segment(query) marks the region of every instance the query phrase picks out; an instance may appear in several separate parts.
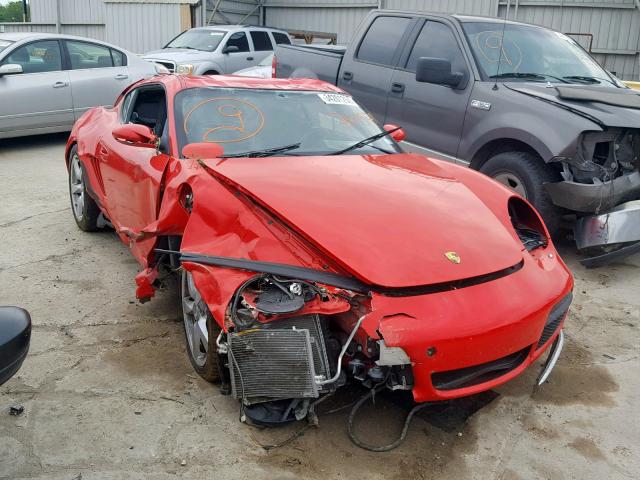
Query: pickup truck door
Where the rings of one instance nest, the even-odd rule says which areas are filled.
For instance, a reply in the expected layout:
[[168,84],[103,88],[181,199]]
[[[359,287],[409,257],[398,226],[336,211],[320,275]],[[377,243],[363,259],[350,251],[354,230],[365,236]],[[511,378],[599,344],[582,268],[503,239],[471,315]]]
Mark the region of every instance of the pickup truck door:
[[231,74],[239,70],[252,66],[259,62],[254,62],[254,55],[251,49],[245,31],[241,32],[235,32],[229,37],[225,45],[227,47],[234,46],[240,49],[236,52],[224,53],[225,70],[225,73]]
[[391,85],[393,71],[404,44],[403,40],[407,37],[413,22],[413,18],[394,15],[381,15],[375,17],[359,44],[354,46],[352,53],[352,58],[344,58],[338,80],[338,86],[346,90],[381,123],[384,121],[387,105],[387,100]]
[[454,89],[449,86],[417,82],[415,78],[416,65],[419,58],[424,57],[442,58],[451,61],[453,72],[465,72],[468,79],[472,74],[461,48],[455,32],[449,25],[442,22],[428,19],[416,28],[400,59],[398,68],[393,72],[390,89],[385,122],[402,126],[406,133],[406,141],[448,156],[456,157],[461,136],[467,107],[473,86],[473,81],[467,81],[464,89]]

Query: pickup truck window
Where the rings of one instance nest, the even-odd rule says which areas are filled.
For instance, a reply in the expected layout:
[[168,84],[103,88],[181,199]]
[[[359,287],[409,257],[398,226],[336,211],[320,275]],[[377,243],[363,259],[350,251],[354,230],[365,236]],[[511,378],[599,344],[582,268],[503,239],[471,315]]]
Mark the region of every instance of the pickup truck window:
[[250,33],[253,43],[255,51],[273,51],[273,46],[269,37],[268,33],[264,31],[251,31]]
[[507,78],[511,81],[531,81],[594,84],[605,83],[615,83],[603,68],[571,38],[561,33],[534,26],[511,24],[505,25],[502,53],[500,56],[502,31],[503,25],[489,22],[463,22],[462,26],[484,79],[487,80],[496,77]]
[[291,44],[291,42],[289,38],[286,34],[278,32],[272,32],[275,41],[277,45],[284,44]]
[[210,52],[214,52],[226,34],[224,31],[220,31],[205,29],[194,29],[186,31],[175,38],[164,47],[167,48],[185,48]]
[[[248,152],[266,150],[289,145],[297,145],[289,154],[298,156],[330,154],[349,147],[369,137],[384,132],[371,117],[348,95],[333,92],[266,90],[239,88],[191,88],[179,92],[175,98],[175,115],[179,152],[186,144],[198,142],[216,142],[224,148],[224,154],[232,156]],[[383,150],[389,152],[400,152],[399,148],[393,140],[386,136],[354,150],[351,154],[379,154]]]
[[441,23],[432,21],[427,21],[418,36],[407,61],[405,68],[411,72],[415,72],[417,64],[419,58],[424,57],[442,58],[450,61],[454,72],[466,71],[467,69],[464,58],[457,41],[451,29],[447,26]]
[[392,66],[394,55],[405,32],[411,20],[411,18],[391,16],[379,16],[372,23],[364,37],[359,47],[356,58],[361,61]]
[[248,40],[244,32],[236,32],[230,36],[227,42],[226,47],[235,46],[239,48],[239,52],[247,52],[250,50],[249,47]]

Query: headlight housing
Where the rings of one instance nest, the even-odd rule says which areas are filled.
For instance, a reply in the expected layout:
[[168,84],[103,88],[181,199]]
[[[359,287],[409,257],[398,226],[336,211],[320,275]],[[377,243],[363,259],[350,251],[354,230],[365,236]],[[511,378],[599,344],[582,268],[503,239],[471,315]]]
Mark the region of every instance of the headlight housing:
[[191,75],[193,73],[194,69],[194,65],[192,64],[178,64],[176,68],[176,73],[181,74],[187,75]]
[[519,197],[511,197],[508,202],[508,209],[513,228],[527,251],[531,251],[538,248],[547,246],[549,242],[547,231],[540,217],[532,207]]
[[168,68],[167,68],[163,65],[158,63],[154,63],[155,69],[158,74],[170,74],[170,72]]

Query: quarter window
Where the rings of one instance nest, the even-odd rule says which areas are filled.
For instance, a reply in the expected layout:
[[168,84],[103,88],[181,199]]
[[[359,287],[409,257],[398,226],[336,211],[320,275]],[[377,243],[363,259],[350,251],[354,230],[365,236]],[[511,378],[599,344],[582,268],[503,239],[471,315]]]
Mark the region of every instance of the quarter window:
[[272,32],[275,41],[277,45],[282,44],[291,44],[291,42],[289,36],[283,33],[277,32]]
[[360,60],[385,65],[392,65],[394,55],[407,28],[410,22],[410,18],[387,16],[381,16],[376,18],[368,30],[358,50],[357,57]]
[[239,52],[249,52],[249,47],[248,40],[244,32],[236,32],[230,36],[227,42],[226,46],[235,46],[239,48]]
[[267,32],[263,31],[252,31],[250,33],[253,43],[255,51],[273,51],[273,46]]
[[118,67],[127,65],[126,57],[125,54],[119,51],[112,49],[111,50],[111,54],[113,61],[114,66]]
[[17,64],[22,66],[23,73],[35,73],[57,71],[62,70],[62,64],[60,48],[58,41],[42,41],[34,42],[19,48],[10,53],[5,59],[3,64]]
[[111,51],[108,47],[96,44],[83,42],[71,41],[67,41],[66,43],[69,54],[71,68],[75,70],[80,69],[87,69],[113,67],[114,63],[112,56]]
[[453,33],[450,28],[440,22],[427,21],[423,27],[415,43],[407,61],[405,68],[410,71],[415,72],[419,58],[424,57],[442,58],[451,62],[452,70],[455,72],[466,71],[466,65],[457,41]]

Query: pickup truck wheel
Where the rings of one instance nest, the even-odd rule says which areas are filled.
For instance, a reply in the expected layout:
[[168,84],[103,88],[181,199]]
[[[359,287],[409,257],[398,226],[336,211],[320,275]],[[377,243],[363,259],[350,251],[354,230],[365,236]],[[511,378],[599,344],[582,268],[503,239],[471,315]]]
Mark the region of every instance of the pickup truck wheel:
[[100,209],[92,197],[88,194],[87,185],[86,173],[82,167],[77,151],[77,147],[74,145],[71,150],[69,156],[69,189],[71,208],[74,218],[79,228],[84,231],[90,232],[99,230],[98,225],[98,220],[100,213]]
[[552,237],[556,236],[561,228],[562,210],[553,204],[544,186],[545,183],[561,181],[559,173],[550,168],[534,155],[529,153],[516,151],[500,153],[491,158],[480,168],[481,172],[510,188],[533,204],[543,218]]
[[194,369],[201,377],[210,382],[216,382],[221,378],[218,366],[218,357],[216,341],[221,329],[214,319],[196,287],[190,272],[183,270],[181,282],[181,298],[185,336],[188,356]]

